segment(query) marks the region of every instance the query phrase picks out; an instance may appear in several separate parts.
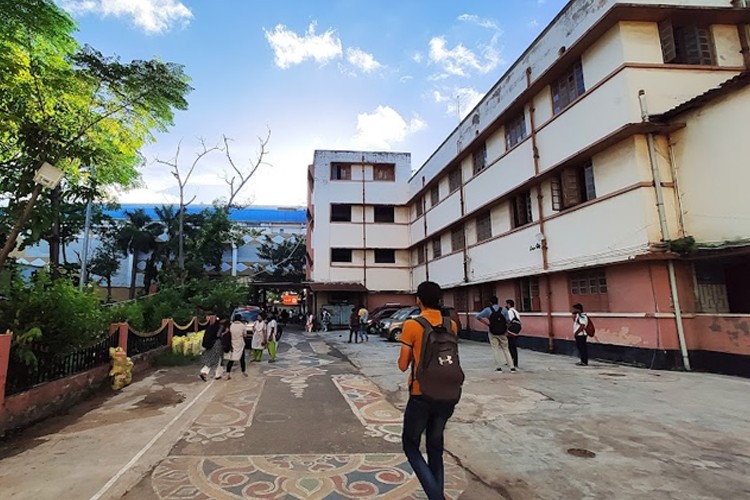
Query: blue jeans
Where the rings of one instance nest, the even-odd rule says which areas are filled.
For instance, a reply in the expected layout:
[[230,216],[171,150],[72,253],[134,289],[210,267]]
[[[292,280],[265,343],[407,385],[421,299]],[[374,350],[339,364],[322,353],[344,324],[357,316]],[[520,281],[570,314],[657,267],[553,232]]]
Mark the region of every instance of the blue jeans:
[[361,326],[360,324],[359,331],[359,336],[361,341],[369,340],[368,329],[367,331],[367,326]]
[[[448,419],[452,416],[455,405],[435,402],[420,396],[410,396],[404,415],[402,442],[403,449],[408,460],[429,499],[444,499],[444,466],[443,462],[444,440],[444,430]],[[420,452],[421,435],[426,432],[427,462]]]

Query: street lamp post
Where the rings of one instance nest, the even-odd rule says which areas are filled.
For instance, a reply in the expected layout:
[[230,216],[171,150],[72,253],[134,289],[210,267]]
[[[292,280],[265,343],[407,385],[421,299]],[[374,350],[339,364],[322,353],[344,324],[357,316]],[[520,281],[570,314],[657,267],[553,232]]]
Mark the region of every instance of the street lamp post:
[[43,186],[52,189],[57,188],[63,177],[63,172],[55,167],[44,161],[37,171],[33,179],[36,184],[26,205],[21,215],[17,220],[8,237],[0,253],[0,268],[1,270],[10,253],[15,248],[17,239],[24,225],[29,218],[33,209],[35,203],[41,193]]

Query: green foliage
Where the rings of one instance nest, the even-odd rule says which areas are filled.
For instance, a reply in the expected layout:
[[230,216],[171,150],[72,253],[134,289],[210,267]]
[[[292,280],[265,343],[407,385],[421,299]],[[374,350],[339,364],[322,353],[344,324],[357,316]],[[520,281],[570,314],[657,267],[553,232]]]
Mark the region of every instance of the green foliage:
[[247,288],[231,278],[219,281],[213,281],[203,280],[192,284],[193,292],[191,302],[198,311],[212,312],[223,317],[228,317],[236,306],[242,305],[246,302],[247,294]]
[[679,239],[669,241],[669,247],[671,251],[678,253],[682,255],[687,255],[693,252],[696,248],[696,242],[693,236],[687,236]]
[[107,319],[109,323],[126,322],[135,330],[143,331],[145,327],[144,312],[144,305],[139,301],[130,301],[122,303],[114,304],[106,308]]
[[172,318],[180,324],[187,324],[196,313],[195,309],[190,302],[185,290],[181,290],[176,288],[164,288],[156,294],[143,299],[144,316],[146,324],[145,328],[149,331],[157,329],[161,324],[162,319],[168,318]]
[[30,283],[25,283],[17,276],[13,281],[5,301],[0,302],[0,325],[15,332],[28,332],[36,328],[41,332],[41,341],[52,349],[61,352],[70,351],[89,344],[98,339],[107,329],[107,318],[100,306],[98,298],[90,291],[80,291],[67,280],[53,280],[44,272],[39,272]]
[[280,281],[301,282],[305,277],[305,238],[296,235],[278,244],[274,242],[269,236],[265,236],[265,241],[258,247],[258,256],[262,259],[270,262],[270,265],[256,265],[256,274],[255,278],[259,281]]

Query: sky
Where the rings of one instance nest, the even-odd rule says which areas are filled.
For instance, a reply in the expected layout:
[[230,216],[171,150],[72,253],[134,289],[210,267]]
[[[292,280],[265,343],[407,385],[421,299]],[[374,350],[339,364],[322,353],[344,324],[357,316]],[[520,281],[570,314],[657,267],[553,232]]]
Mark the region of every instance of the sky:
[[[122,203],[176,203],[178,188],[169,168],[155,160],[172,161],[180,144],[179,166],[185,172],[202,149],[201,140],[208,146],[223,146],[222,136],[230,137],[230,150],[236,164],[247,169],[257,158],[260,140],[271,130],[265,161],[238,198],[246,204],[287,206],[306,205],[306,172],[316,149],[396,151],[412,153],[412,169],[417,170],[563,7],[567,0],[54,0],[79,23],[78,41],[125,60],[158,58],[183,65],[194,89],[188,96],[189,110],[176,113],[173,127],[142,150],[145,160],[140,188],[115,194]],[[229,194],[226,179],[231,167],[222,152],[214,151],[201,158],[185,191],[197,203],[210,203]]]

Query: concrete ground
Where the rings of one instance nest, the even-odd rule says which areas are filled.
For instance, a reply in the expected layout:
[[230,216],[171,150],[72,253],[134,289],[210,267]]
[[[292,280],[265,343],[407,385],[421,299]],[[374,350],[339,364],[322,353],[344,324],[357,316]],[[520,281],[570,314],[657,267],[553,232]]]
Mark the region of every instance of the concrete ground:
[[[277,364],[250,364],[246,379],[237,370],[231,381],[200,382],[195,367],[161,369],[114,395],[103,395],[0,444],[0,490],[3,498],[66,499],[89,498],[425,498],[399,448],[401,410],[406,403],[405,376],[395,367],[399,346],[373,338],[366,344],[348,344],[344,331],[308,335],[286,331]],[[462,341],[460,353],[467,379],[463,397],[447,428],[447,494],[464,499],[653,498],[659,499],[750,498],[750,413],[749,380],[707,374],[658,372],[594,362],[588,367],[577,367],[573,358],[522,351],[519,373],[495,372],[489,345]]]

